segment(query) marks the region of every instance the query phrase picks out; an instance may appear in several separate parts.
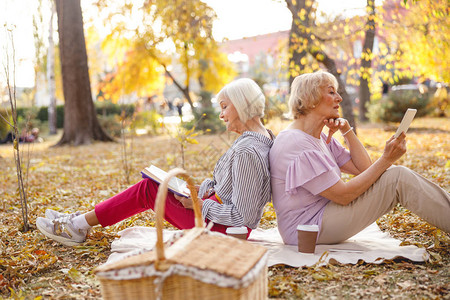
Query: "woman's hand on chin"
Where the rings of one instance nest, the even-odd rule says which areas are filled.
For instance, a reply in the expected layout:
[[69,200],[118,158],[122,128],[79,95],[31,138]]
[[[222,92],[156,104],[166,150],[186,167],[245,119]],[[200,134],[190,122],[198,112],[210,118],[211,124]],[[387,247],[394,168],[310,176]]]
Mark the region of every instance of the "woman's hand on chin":
[[326,119],[323,121],[325,125],[329,128],[329,130],[326,142],[328,145],[331,141],[331,137],[332,139],[333,134],[339,130],[343,131],[347,130],[351,127],[350,126],[347,120],[343,118],[329,118],[331,119]]

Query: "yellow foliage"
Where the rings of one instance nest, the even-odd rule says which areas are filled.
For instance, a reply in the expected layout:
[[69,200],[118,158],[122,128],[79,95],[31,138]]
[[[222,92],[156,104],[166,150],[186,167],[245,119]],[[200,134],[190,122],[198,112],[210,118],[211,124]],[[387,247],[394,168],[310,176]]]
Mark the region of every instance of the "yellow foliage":
[[344,27],[344,34],[346,35],[350,34],[350,29],[348,24],[347,23]]
[[409,8],[406,14],[402,18],[403,25],[397,34],[398,38],[398,42],[402,50],[402,55],[401,57],[402,65],[413,71],[416,74],[423,74],[432,79],[439,81],[450,82],[450,63],[448,59],[450,55],[450,45],[448,41],[450,38],[450,19],[448,13],[448,0],[425,0],[423,1],[414,1],[408,4]]
[[[117,13],[112,13],[110,18],[113,28],[102,44],[102,49],[109,55],[109,63],[115,67],[113,72],[102,82],[101,89],[105,95],[115,101],[125,94],[135,93],[139,96],[146,96],[161,93],[165,82],[165,73],[170,71],[173,65],[181,64],[184,72],[184,83],[187,87],[193,79],[200,79],[203,89],[214,92],[235,77],[236,73],[225,55],[220,50],[216,42],[212,37],[212,23],[216,16],[214,11],[204,3],[198,0],[193,1],[171,0],[169,6],[166,0],[147,1],[140,5],[128,3],[120,8]],[[137,15],[143,19],[137,27],[130,29],[129,25]]]
[[300,61],[301,66],[302,65],[306,65],[307,63],[307,58],[306,57],[302,57]]
[[325,57],[323,54],[320,53],[316,55],[316,59],[319,61],[323,61]]
[[[102,90],[105,95],[105,97],[111,99],[111,101],[116,102],[124,95],[135,93],[138,97],[150,95],[157,93],[161,93],[164,86],[164,70],[158,61],[154,59],[142,45],[134,44],[117,63],[116,70],[113,74],[111,79],[105,82],[102,86]],[[129,46],[128,42],[121,43],[121,40],[117,40],[112,44],[121,45],[115,50],[118,51],[124,45]]]
[[236,77],[237,73],[225,54],[220,52],[216,44],[211,44],[197,50],[195,57],[198,62],[194,70],[197,77],[202,78],[204,84],[203,89],[212,92],[217,92],[227,83]]

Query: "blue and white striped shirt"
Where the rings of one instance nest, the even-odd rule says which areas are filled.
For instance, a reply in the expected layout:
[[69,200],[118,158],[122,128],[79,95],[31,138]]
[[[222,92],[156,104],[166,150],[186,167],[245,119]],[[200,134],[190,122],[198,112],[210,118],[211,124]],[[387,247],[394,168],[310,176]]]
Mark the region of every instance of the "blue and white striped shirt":
[[222,204],[210,199],[205,199],[203,203],[202,213],[205,218],[215,223],[233,227],[242,226],[246,226],[253,229],[257,227],[262,215],[265,204],[271,200],[271,191],[269,161],[269,151],[275,138],[272,132],[268,130],[272,140],[259,133],[251,131],[244,132],[218,161],[214,169],[213,180],[207,179],[202,182],[199,191],[199,195],[203,195],[209,188],[213,188],[223,203]]

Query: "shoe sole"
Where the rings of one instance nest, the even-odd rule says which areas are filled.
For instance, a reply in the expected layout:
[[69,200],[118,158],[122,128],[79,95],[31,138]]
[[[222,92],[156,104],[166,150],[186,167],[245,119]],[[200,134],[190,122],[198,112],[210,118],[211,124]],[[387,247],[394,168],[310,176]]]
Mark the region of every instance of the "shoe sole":
[[49,233],[42,228],[37,222],[36,225],[40,232],[45,235],[45,236],[58,242],[64,245],[69,246],[76,246],[81,244],[85,241],[81,242],[75,242],[69,239]]

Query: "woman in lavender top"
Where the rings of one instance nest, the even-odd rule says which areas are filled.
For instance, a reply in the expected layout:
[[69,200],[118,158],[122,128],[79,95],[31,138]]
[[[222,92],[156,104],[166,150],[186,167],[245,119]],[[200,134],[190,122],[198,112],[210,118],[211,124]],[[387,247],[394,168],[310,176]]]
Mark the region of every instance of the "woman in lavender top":
[[[289,105],[293,121],[286,129],[279,133],[270,152],[271,181],[274,207],[276,211],[279,231],[286,244],[297,244],[296,226],[302,224],[319,224],[318,243],[328,244],[341,242],[357,233],[372,223],[399,203],[430,223],[450,233],[450,198],[447,192],[408,168],[393,165],[406,151],[406,136],[404,132],[397,138],[391,137],[387,142],[382,156],[373,163],[364,147],[355,134],[348,122],[339,116],[339,105],[342,99],[337,92],[338,85],[334,76],[327,72],[319,71],[314,73],[299,75],[292,83]],[[349,149],[344,148],[332,135],[339,130],[344,137]],[[341,172],[357,175],[346,182],[341,179]],[[322,132],[325,125],[329,128],[328,136]]]

